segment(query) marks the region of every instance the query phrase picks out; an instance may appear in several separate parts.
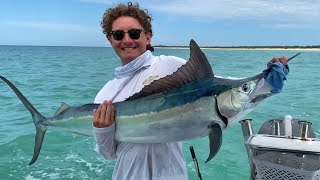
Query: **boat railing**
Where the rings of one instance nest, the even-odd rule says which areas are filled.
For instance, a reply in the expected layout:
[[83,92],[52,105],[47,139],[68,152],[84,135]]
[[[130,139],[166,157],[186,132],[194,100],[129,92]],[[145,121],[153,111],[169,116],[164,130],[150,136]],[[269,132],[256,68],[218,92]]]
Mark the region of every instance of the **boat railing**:
[[292,120],[291,116],[287,116],[283,119],[285,120],[277,119],[266,121],[261,127],[258,134],[254,134],[252,127],[252,119],[247,119],[240,121],[242,129],[251,169],[250,180],[281,180],[285,179],[302,180],[320,180],[320,139],[316,138],[311,126],[313,124],[307,121]]

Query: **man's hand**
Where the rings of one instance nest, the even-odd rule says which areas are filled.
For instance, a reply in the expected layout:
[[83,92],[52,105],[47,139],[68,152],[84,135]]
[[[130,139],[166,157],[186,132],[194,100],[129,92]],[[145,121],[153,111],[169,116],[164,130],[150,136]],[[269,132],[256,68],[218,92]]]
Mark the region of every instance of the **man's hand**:
[[113,106],[111,101],[104,101],[98,108],[93,110],[94,117],[93,122],[93,126],[97,128],[102,128],[111,126],[114,123],[115,119],[115,107]]
[[277,62],[279,62],[285,65],[287,65],[288,61],[286,57],[282,56],[283,57],[275,58],[274,58],[270,61],[269,61],[267,65],[269,66],[271,64]]

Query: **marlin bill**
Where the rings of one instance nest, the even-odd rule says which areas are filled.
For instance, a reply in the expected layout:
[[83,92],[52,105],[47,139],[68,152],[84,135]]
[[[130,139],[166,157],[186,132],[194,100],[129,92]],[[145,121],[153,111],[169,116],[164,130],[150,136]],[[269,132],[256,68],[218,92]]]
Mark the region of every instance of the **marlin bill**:
[[[271,64],[267,69],[255,76],[241,79],[224,78],[215,76],[209,63],[206,57],[194,40],[190,40],[190,57],[187,63],[181,67],[173,74],[152,82],[146,86],[139,92],[122,102],[113,103],[117,110],[115,119],[116,130],[115,139],[119,141],[135,143],[161,143],[187,140],[205,136],[209,136],[210,144],[210,152],[206,163],[213,158],[220,149],[222,142],[222,130],[230,126],[239,120],[251,111],[261,102],[265,99],[277,93],[281,92],[288,70],[285,66],[280,63]],[[8,84],[31,114],[36,128],[36,133],[33,158],[29,164],[33,164],[38,158],[46,131],[48,127],[59,127],[72,132],[85,135],[92,136],[92,131],[93,109],[97,109],[100,104],[87,104],[80,106],[72,107],[64,103],[60,107],[52,117],[44,117],[11,82],[1,75],[0,77],[3,81]]]

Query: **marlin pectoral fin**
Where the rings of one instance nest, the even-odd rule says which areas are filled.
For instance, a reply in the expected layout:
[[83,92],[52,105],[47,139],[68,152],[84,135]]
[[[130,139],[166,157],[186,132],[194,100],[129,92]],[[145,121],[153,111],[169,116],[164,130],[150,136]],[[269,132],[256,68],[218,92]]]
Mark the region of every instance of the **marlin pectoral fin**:
[[47,128],[43,126],[39,126],[37,127],[36,128],[36,134],[35,141],[34,152],[33,157],[30,163],[28,164],[31,165],[37,160],[37,159],[39,155],[42,145],[46,130],[47,130]]
[[210,153],[206,161],[205,161],[206,163],[212,159],[218,152],[221,146],[222,142],[222,131],[220,125],[216,123],[212,123],[214,124],[209,125],[209,133],[210,149]]

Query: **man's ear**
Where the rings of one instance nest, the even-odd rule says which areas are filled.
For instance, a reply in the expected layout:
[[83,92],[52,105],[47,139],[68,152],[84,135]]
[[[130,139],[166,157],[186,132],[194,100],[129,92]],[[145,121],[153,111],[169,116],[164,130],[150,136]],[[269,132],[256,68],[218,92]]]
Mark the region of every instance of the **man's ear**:
[[110,44],[112,45],[112,41],[111,36],[107,36],[107,38]]
[[146,36],[148,41],[149,41],[149,45],[151,42],[152,32],[148,32]]

